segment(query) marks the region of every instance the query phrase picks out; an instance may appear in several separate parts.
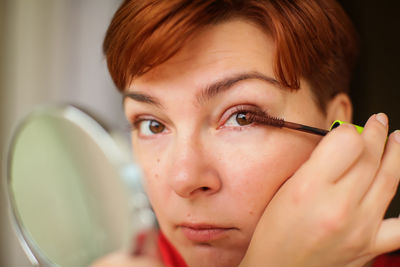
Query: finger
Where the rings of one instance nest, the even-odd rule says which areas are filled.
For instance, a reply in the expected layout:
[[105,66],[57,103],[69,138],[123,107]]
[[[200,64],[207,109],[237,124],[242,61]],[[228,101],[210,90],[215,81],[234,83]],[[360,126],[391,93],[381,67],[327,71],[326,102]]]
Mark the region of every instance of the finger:
[[352,199],[359,201],[364,197],[373,182],[379,167],[387,138],[388,124],[388,119],[386,115],[381,113],[370,117],[366,124],[361,138],[364,140],[364,150],[359,160],[347,174],[345,179],[341,179],[340,184],[341,190],[352,190]]
[[392,219],[387,219],[383,221],[377,233],[375,241],[372,248],[372,253],[377,255],[389,252],[396,250],[400,248],[400,219],[396,218],[390,218]]
[[376,160],[380,159],[383,153],[383,150],[385,145],[388,132],[388,119],[385,113],[380,113],[370,117],[365,126],[364,130],[361,134],[368,146],[369,152],[371,152],[369,156]]
[[355,127],[349,124],[343,124],[331,132],[325,137],[321,141],[315,149],[308,160],[298,172],[308,172],[313,173],[311,179],[323,179],[327,182],[334,182],[346,172],[360,157],[363,151],[363,141],[360,135],[356,130]]
[[400,177],[400,131],[397,130],[389,136],[385,152],[383,156],[381,165],[378,171],[376,178],[369,191],[365,196],[362,204],[367,210],[371,211],[371,207],[375,207],[375,211],[378,216],[383,216],[391,200],[396,193]]

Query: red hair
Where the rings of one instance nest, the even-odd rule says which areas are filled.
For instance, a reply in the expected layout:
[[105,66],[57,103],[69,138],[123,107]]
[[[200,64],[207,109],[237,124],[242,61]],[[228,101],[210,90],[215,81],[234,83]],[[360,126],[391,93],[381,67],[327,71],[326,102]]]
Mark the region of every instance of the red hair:
[[115,14],[107,31],[103,47],[111,77],[119,90],[124,91],[135,77],[142,75],[171,58],[183,47],[186,41],[203,27],[220,23],[236,18],[243,18],[256,24],[274,39],[276,47],[274,63],[275,76],[282,86],[294,90],[300,89],[300,78],[307,80],[310,84],[317,102],[323,111],[327,101],[340,92],[348,93],[351,74],[358,52],[356,34],[348,17],[339,4],[334,0],[205,0],[201,1],[191,0],[125,0]]

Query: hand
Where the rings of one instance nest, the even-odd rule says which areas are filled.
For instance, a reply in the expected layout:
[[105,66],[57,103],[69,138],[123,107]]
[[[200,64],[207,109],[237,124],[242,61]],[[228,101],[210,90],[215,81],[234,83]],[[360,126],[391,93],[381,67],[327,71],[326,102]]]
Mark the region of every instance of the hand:
[[328,134],[315,149],[309,159],[280,189],[268,205],[258,224],[247,252],[240,266],[271,266],[361,266],[378,255],[400,248],[400,219],[396,218],[383,220],[384,214],[397,189],[400,176],[400,132],[394,132],[387,140],[387,116],[379,113],[369,119],[362,134],[358,134],[353,125],[343,125]]

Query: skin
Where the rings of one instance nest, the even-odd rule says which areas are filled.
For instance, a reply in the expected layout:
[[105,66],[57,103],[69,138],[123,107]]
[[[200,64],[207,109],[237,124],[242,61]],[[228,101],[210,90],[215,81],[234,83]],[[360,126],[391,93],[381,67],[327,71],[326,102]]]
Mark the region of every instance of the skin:
[[[388,118],[383,114],[377,114],[370,117],[361,136],[352,126],[342,126],[324,138],[313,152],[310,158],[277,193],[268,206],[259,222],[249,249],[241,266],[253,266],[262,259],[270,266],[362,266],[378,255],[400,248],[400,222],[398,218],[383,219],[385,211],[397,188],[399,182],[400,142],[400,132],[396,131],[387,138]],[[286,216],[286,220],[280,220],[279,225],[271,219],[283,209],[291,216]],[[316,179],[316,166],[320,167]],[[290,254],[290,258],[284,256]]]
[[[172,59],[134,81],[128,91],[147,95],[158,100],[159,105],[146,103],[128,98],[125,103],[126,117],[133,122],[138,119],[156,120],[166,126],[160,134],[152,134],[149,130],[149,121],[142,121],[133,133],[132,140],[136,159],[144,171],[145,186],[163,232],[179,251],[190,266],[233,266],[239,264],[248,246],[255,228],[265,208],[281,185],[291,176],[308,157],[321,138],[294,131],[256,125],[240,126],[235,119],[235,107],[243,106],[267,110],[269,114],[316,127],[327,128],[331,122],[317,107],[307,83],[302,82],[302,89],[297,92],[291,92],[278,86],[259,79],[247,79],[236,83],[228,89],[205,101],[198,101],[198,96],[209,85],[241,73],[257,72],[274,79],[273,65],[274,45],[272,39],[250,23],[238,20],[211,27],[198,34]],[[179,227],[182,223],[211,225],[233,228],[220,238],[207,242],[194,242],[186,238]]]
[[[385,147],[387,132],[387,118],[383,113],[370,118],[362,135],[358,134],[352,126],[340,127],[324,138],[296,131],[252,124],[239,125],[235,113],[248,109],[259,109],[286,120],[327,129],[334,119],[351,121],[351,105],[347,96],[339,94],[327,103],[325,115],[317,106],[307,81],[301,80],[301,89],[295,92],[281,88],[274,82],[273,61],[275,47],[272,39],[257,27],[246,21],[232,20],[206,29],[197,34],[171,59],[135,80],[127,90],[134,96],[125,100],[125,115],[135,126],[131,136],[135,158],[143,169],[145,187],[163,233],[178,250],[189,266],[257,266],[262,262],[267,266],[330,266],[362,266],[377,255],[400,247],[400,227],[397,219],[382,222],[383,214],[395,191],[400,173],[400,134],[396,132],[390,136]],[[256,73],[269,77],[269,81],[257,78],[243,79],[206,98],[204,89],[220,81],[243,74]],[[224,229],[221,233],[208,240],[194,240],[184,235],[188,228],[198,225]],[[146,266],[132,258],[113,256],[123,260],[119,266]],[[153,133],[149,123],[153,120],[162,124],[161,130]]]

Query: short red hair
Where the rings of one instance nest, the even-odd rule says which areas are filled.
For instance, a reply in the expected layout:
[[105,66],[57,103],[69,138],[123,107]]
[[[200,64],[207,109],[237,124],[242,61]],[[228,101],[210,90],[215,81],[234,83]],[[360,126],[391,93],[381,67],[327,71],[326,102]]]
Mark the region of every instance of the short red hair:
[[166,61],[178,52],[184,45],[186,41],[203,27],[224,22],[234,18],[243,18],[256,24],[274,39],[276,46],[274,65],[275,76],[282,86],[294,90],[300,89],[300,77],[309,82],[318,104],[324,111],[326,102],[338,93],[343,92],[348,92],[352,70],[358,53],[356,34],[350,20],[340,5],[334,0],[205,0],[201,1],[191,0],[125,0],[115,14],[107,31],[103,47],[111,77],[119,90],[124,91],[134,78],[144,74],[150,70]]

